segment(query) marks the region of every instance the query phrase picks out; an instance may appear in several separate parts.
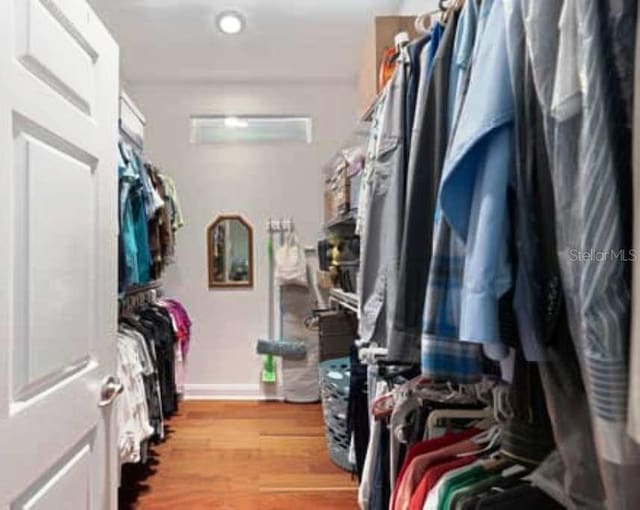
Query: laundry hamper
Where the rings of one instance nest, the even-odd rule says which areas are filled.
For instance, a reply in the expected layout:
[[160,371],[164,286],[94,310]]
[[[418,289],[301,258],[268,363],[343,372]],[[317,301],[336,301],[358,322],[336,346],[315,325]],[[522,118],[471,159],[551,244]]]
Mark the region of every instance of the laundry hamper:
[[350,377],[350,362],[348,357],[325,361],[320,364],[320,388],[323,412],[325,421],[326,433],[329,454],[332,461],[344,470],[351,471],[353,467],[349,460],[350,439],[347,430],[347,419]]

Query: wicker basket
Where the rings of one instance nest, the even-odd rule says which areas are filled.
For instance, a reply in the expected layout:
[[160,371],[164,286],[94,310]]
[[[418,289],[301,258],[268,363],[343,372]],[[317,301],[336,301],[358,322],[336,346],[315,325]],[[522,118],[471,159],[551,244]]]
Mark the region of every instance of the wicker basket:
[[347,418],[350,377],[349,358],[345,357],[326,361],[320,364],[320,388],[323,411],[325,421],[328,449],[331,460],[338,466],[347,471],[351,471],[353,467],[348,459],[349,455],[350,439],[347,432]]

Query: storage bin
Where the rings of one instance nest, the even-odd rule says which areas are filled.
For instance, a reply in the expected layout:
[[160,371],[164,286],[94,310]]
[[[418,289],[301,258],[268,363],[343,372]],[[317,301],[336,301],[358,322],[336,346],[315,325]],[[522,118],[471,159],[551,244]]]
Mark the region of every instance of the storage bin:
[[350,348],[356,337],[357,333],[357,320],[352,314],[348,314],[342,310],[318,311],[319,323],[319,332],[320,362],[349,355]]

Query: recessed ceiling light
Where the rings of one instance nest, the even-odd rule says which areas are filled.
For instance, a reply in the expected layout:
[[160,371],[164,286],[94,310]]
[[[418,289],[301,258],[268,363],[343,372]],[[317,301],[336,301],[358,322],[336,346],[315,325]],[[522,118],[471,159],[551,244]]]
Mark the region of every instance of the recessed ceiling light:
[[217,16],[217,25],[220,31],[226,34],[238,34],[243,30],[245,26],[245,22],[244,18],[240,13],[233,11],[226,11]]

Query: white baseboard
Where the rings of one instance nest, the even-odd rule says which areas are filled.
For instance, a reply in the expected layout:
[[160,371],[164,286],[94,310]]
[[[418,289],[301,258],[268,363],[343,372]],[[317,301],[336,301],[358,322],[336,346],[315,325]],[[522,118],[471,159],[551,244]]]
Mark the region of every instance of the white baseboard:
[[279,385],[245,384],[185,384],[185,400],[245,400],[249,401],[264,400],[283,400],[281,388]]

